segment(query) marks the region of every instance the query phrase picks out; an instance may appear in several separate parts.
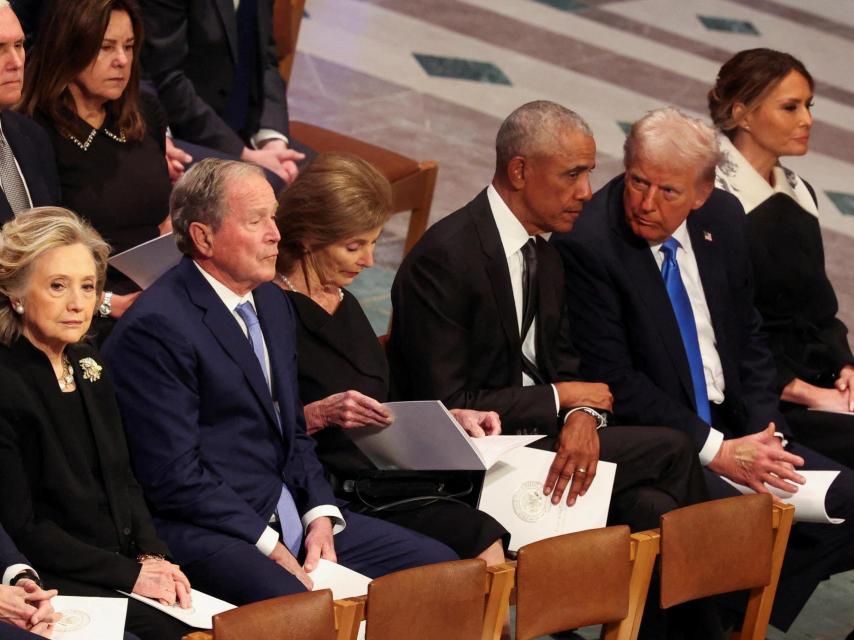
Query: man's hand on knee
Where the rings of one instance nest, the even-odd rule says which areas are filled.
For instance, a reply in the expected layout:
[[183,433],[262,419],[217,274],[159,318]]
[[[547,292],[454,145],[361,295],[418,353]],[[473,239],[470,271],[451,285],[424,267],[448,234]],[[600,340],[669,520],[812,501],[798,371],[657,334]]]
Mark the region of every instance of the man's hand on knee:
[[291,553],[281,542],[277,542],[275,547],[269,558],[297,578],[305,587],[309,591],[313,589],[313,582],[304,569],[300,566],[298,561]]
[[599,442],[595,418],[585,413],[578,412],[570,415],[560,433],[557,451],[546,480],[543,494],[552,496],[551,502],[555,505],[559,503],[568,484],[569,488],[566,504],[572,507],[579,496],[584,495],[595,477],[599,454]]
[[306,572],[311,572],[316,568],[319,559],[322,558],[333,562],[337,561],[334,545],[333,532],[333,527],[331,521],[328,517],[319,517],[314,520],[308,525],[305,539],[306,555],[305,561],[303,567]]
[[759,493],[769,493],[766,485],[778,488],[789,493],[797,492],[798,486],[805,483],[805,478],[793,470],[801,466],[805,463],[801,457],[787,452],[776,437],[774,424],[772,423],[763,431],[736,439],[725,440],[717,454],[707,467],[716,473],[738,483],[749,487]]

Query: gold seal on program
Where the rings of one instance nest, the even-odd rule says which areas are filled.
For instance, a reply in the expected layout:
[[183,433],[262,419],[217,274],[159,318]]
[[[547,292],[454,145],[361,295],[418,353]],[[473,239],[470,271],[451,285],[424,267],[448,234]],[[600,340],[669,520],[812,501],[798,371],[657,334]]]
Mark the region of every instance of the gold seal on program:
[[79,631],[85,628],[90,624],[91,620],[90,616],[86,612],[79,610],[67,610],[61,612],[62,616],[55,626],[58,632],[63,633]]
[[521,484],[514,494],[512,499],[513,509],[518,518],[526,522],[532,523],[541,519],[546,513],[548,506],[548,498],[542,492],[543,484],[536,481],[528,481]]

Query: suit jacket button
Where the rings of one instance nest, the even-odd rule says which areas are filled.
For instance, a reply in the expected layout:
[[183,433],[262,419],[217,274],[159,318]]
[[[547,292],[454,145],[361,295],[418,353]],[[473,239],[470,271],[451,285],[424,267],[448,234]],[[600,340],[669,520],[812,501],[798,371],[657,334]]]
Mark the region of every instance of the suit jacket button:
[[131,529],[127,527],[126,526],[123,530],[123,534],[127,536],[131,534]]

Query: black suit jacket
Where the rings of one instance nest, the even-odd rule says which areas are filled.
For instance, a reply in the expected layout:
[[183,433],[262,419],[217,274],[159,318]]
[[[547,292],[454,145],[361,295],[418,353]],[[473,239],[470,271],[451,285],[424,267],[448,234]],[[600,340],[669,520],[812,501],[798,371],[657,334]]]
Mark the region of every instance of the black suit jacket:
[[[550,385],[522,386],[521,344],[508,266],[485,189],[471,203],[432,226],[403,261],[392,288],[393,317],[389,348],[393,397],[405,399],[440,399],[449,407],[498,411],[506,432],[535,428],[550,435],[556,434],[557,418],[553,389]],[[577,379],[577,359],[570,345],[564,297],[563,271],[558,254],[548,243],[538,240],[538,307],[536,317],[537,365],[550,382]]]
[[[624,178],[620,175],[597,192],[570,233],[553,236],[552,242],[560,251],[566,265],[568,294],[574,302],[570,307],[574,344],[580,351],[584,375],[608,383],[614,396],[616,417],[628,423],[669,425],[686,431],[701,449],[711,427],[696,415],[688,362],[672,307],[657,265],[647,242],[633,234],[625,221],[623,203]],[[714,426],[729,437],[760,431],[773,419],[780,431],[787,431],[774,388],[776,373],[772,356],[760,331],[760,318],[754,307],[752,278],[744,234],[744,213],[736,198],[716,188],[705,204],[690,214],[687,223],[710,313],[725,380],[725,401]]]
[[[108,500],[120,553],[101,548],[92,542],[104,536],[95,526],[104,516],[98,512],[97,496],[88,480],[92,473],[81,472],[81,462],[67,454],[67,419],[56,396],[59,392],[54,373],[46,356],[21,337],[10,347],[0,347],[0,481],[4,494],[0,506],[0,519],[11,537],[38,570],[80,583],[130,592],[140,571],[135,556],[142,552],[167,554],[167,549],[157,536],[141,492],[130,470],[127,447],[110,377],[100,358],[92,348],[81,344],[67,347],[67,353],[75,371],[75,380],[91,425],[103,475],[103,486]],[[79,361],[88,357],[103,365],[98,381],[84,379]]]
[[[7,110],[1,110],[0,116],[3,132],[15,156],[28,189],[33,206],[58,205],[61,200],[60,185],[52,145],[48,136],[42,127],[26,116]],[[12,219],[13,213],[4,192],[0,191],[0,224]]]
[[[233,0],[141,0],[145,24],[145,45],[143,51],[143,66],[155,85],[175,136],[191,142],[239,156],[245,144],[221,117],[224,111],[233,87],[237,57],[237,29]],[[277,60],[272,28],[273,0],[258,0],[258,48],[256,85],[250,88],[251,99],[247,121],[249,134],[253,134],[261,128],[270,128],[288,135],[288,120],[285,85],[278,73]]]

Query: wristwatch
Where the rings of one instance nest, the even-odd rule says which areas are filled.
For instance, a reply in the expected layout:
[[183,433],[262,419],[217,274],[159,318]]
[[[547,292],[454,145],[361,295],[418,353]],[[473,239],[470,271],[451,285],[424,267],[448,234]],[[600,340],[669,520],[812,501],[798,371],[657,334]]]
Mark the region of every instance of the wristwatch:
[[19,581],[26,580],[30,580],[37,584],[40,588],[43,586],[37,574],[33,570],[27,569],[22,571],[16,575],[10,580],[9,585],[14,587]]
[[593,417],[597,422],[596,430],[598,430],[607,426],[608,422],[607,415],[603,412],[601,412],[593,408],[585,406],[578,407],[575,407],[568,410],[565,416],[565,420],[569,418],[569,416],[576,412],[583,412]]
[[105,291],[104,294],[103,301],[99,307],[98,311],[101,317],[108,317],[112,311],[111,300],[114,292],[109,291]]

